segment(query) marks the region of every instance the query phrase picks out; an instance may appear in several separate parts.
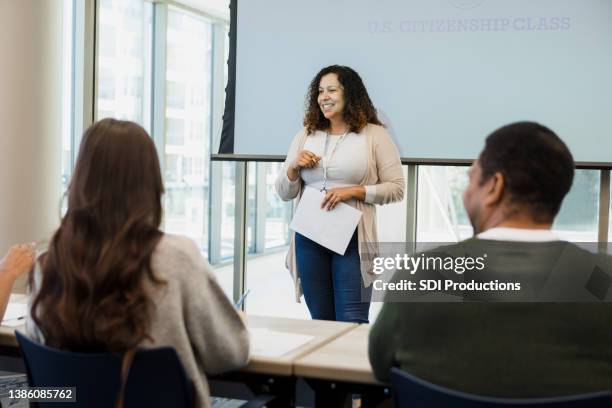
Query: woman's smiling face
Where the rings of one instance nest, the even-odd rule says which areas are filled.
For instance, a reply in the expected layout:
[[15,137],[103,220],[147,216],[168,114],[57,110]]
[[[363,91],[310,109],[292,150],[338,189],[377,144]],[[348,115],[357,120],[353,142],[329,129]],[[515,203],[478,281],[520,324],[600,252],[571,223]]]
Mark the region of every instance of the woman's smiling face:
[[344,109],[344,93],[343,88],[338,79],[337,73],[329,73],[322,77],[319,84],[318,103],[321,110],[326,119],[331,120],[338,118],[342,118],[342,114]]

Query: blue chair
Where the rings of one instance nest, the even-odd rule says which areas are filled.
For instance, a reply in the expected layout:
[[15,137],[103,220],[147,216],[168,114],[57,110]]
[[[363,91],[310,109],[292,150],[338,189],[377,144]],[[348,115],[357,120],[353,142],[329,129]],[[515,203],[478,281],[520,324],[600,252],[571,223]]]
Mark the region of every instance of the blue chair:
[[423,408],[451,407],[456,408],[503,408],[516,407],[525,408],[529,407],[540,408],[607,408],[612,407],[612,393],[605,391],[571,396],[547,398],[519,399],[498,398],[478,396],[453,390],[427,382],[397,368],[392,368],[390,375],[396,407]]
[[[76,387],[76,402],[56,403],[39,403],[33,406],[45,407],[90,408],[106,408],[115,406],[121,383],[121,373],[122,357],[114,354],[95,354],[68,352],[45,346],[31,340],[17,331],[16,336],[23,354],[29,383],[32,387]],[[194,394],[193,385],[188,378],[175,350],[169,347],[138,350],[134,357],[125,387],[124,408],[141,407],[161,407],[192,408],[194,404]]]

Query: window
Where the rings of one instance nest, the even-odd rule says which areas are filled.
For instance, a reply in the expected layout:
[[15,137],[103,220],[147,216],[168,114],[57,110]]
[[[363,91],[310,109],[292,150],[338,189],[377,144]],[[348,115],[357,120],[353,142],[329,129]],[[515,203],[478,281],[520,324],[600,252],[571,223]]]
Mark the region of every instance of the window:
[[[462,194],[468,184],[468,167],[452,166],[419,166],[417,241],[422,242],[455,242],[472,236],[473,231],[463,205]],[[597,241],[599,190],[599,170],[576,170],[572,188],[564,200],[560,211],[555,220],[553,228],[562,238],[572,241]]]
[[209,213],[217,215],[210,217],[209,233],[211,238],[208,255],[210,263],[214,265],[219,283],[227,295],[232,298],[234,284],[233,280],[235,221],[235,186],[236,162],[223,162],[215,161],[210,165],[211,173],[217,182],[211,184],[211,201]]
[[610,198],[609,196],[610,203],[608,215],[608,219],[609,223],[608,228],[608,240],[607,238],[608,243],[608,253],[612,255],[612,245],[609,244],[612,240],[612,189],[608,189],[610,190]]
[[282,201],[276,192],[274,187],[276,178],[282,166],[282,163],[264,163],[263,171],[265,168],[265,185],[260,187],[265,188],[266,209],[265,220],[265,250],[283,246],[288,244],[290,239],[290,233],[289,226],[293,213],[292,203]]
[[96,60],[98,76],[97,93],[97,109],[96,116],[97,120],[107,117],[135,121],[150,131],[151,127],[149,121],[150,101],[150,71],[152,51],[152,3],[136,0],[100,0],[99,5],[99,27],[98,36],[100,44]]
[[[219,99],[212,100],[213,71],[212,66],[213,31],[227,33],[227,22],[190,12],[178,5],[174,6],[143,0],[98,0],[97,5],[96,33],[98,44],[95,59],[97,77],[95,86],[96,104],[95,115],[97,120],[107,117],[134,121],[142,125],[155,139],[160,157],[165,186],[163,227],[165,231],[189,236],[196,241],[206,256],[219,267],[220,282],[230,296],[233,285],[231,264],[234,253],[234,193],[235,163],[211,163],[209,159],[211,151],[211,129],[213,125],[212,103],[219,104]],[[204,0],[213,3],[215,8],[226,9],[229,5],[228,0]],[[217,190],[211,191],[210,176],[214,173],[218,177]],[[227,54],[227,39],[219,46],[220,55]],[[211,254],[208,239],[211,234],[215,236]],[[154,61],[153,50],[162,50],[156,56]],[[216,81],[226,81],[226,73]],[[211,225],[210,220],[213,213],[217,216]],[[71,150],[66,149],[65,155],[70,155]],[[219,58],[218,64],[227,65]],[[216,106],[216,112],[223,111]]]
[[[163,148],[167,164],[165,169],[167,190],[166,194],[165,231],[185,235],[194,239],[204,252],[208,252],[208,226],[210,131],[210,126],[203,126],[203,119],[210,120],[210,80],[202,80],[212,76],[211,58],[212,38],[212,25],[200,18],[172,7],[168,7],[167,37],[166,92],[166,142]],[[190,96],[191,92],[207,96],[196,104]],[[179,208],[177,202],[184,207]]]
[[173,150],[179,149],[184,146],[185,142],[185,120],[178,118],[168,118],[166,121],[166,145],[168,150],[172,149]]
[[456,242],[467,238],[473,235],[472,228],[463,205],[462,194],[468,184],[468,166],[418,166],[417,233],[417,242]]
[[222,186],[221,235],[221,259],[227,259],[233,257],[234,253],[234,245],[235,209],[235,197],[236,163],[232,162],[220,162],[215,164],[222,166]]
[[274,186],[277,175],[281,168],[281,163],[249,163],[248,210],[248,255],[246,269],[246,288],[251,290],[246,304],[247,312],[260,315],[269,315],[297,318],[309,318],[309,313],[304,302],[296,303],[294,296],[294,289],[293,282],[285,266],[285,258],[289,240],[289,224],[292,211],[292,202],[284,202],[279,199]]
[[100,46],[99,56],[106,58],[116,58],[116,38],[115,27],[111,25],[105,24],[101,28],[101,32],[103,34],[100,38]]
[[[171,108],[176,108],[181,110],[185,110],[185,83],[183,83],[172,81],[167,81],[166,87],[167,95],[167,106]],[[174,65],[178,67],[179,64]],[[171,69],[170,65],[167,66]]]
[[[63,23],[64,21],[62,52],[63,52],[62,73],[63,90],[62,97],[62,152],[61,157],[62,187],[63,191],[67,190],[69,180],[72,173],[73,158],[72,157],[75,150],[73,146],[73,119],[72,114],[73,110],[74,98],[73,94],[74,86],[72,79],[74,70],[74,51],[73,42],[75,33],[73,21],[75,13],[72,2],[65,2],[63,9]],[[67,205],[65,199],[61,205]]]
[[599,196],[600,174],[600,170],[576,170],[572,187],[570,191],[564,200],[560,211],[556,218],[552,229],[563,238],[571,241],[580,242],[598,242]]
[[115,87],[116,89],[114,72],[107,68],[104,68],[100,70],[98,81],[98,92],[100,100],[115,100]]

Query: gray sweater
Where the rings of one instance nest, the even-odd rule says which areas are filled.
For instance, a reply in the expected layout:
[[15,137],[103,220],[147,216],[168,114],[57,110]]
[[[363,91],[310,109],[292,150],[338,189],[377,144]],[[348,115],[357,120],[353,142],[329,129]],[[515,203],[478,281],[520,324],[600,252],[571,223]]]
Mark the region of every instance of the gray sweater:
[[[147,279],[147,288],[155,306],[150,329],[153,342],[142,343],[142,347],[153,347],[170,346],[176,349],[188,375],[194,383],[196,394],[196,407],[210,407],[209,390],[206,379],[206,374],[216,374],[240,368],[248,363],[249,347],[248,332],[244,323],[218,284],[209,265],[203,258],[195,244],[187,238],[174,235],[165,234],[158,244],[152,258],[152,268],[155,276],[167,282],[164,286],[154,286]],[[29,317],[26,323],[26,331],[30,337],[44,343],[44,337]],[[30,299],[32,299],[40,278],[40,271],[37,267],[34,285]]]

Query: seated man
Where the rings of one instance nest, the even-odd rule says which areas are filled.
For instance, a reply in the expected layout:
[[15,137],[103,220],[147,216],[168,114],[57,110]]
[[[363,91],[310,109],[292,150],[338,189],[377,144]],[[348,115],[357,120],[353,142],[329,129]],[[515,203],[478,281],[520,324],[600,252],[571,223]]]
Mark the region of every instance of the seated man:
[[[576,297],[565,302],[512,302],[386,302],[370,333],[369,356],[376,377],[387,381],[390,368],[396,366],[427,381],[453,389],[481,395],[514,398],[549,397],[612,389],[612,303],[603,301],[610,298],[612,264],[608,256],[594,254],[557,238],[550,229],[573,180],[573,159],[566,146],[554,132],[536,123],[522,122],[502,127],[487,137],[484,149],[470,170],[468,186],[464,193],[464,203],[476,237],[445,248],[448,253],[480,252],[487,255],[487,269],[479,274],[491,273],[494,278],[506,275],[532,276],[531,283],[538,291],[560,275],[582,282],[576,286]],[[394,281],[403,273],[397,271]],[[463,279],[471,279],[467,271]]]

